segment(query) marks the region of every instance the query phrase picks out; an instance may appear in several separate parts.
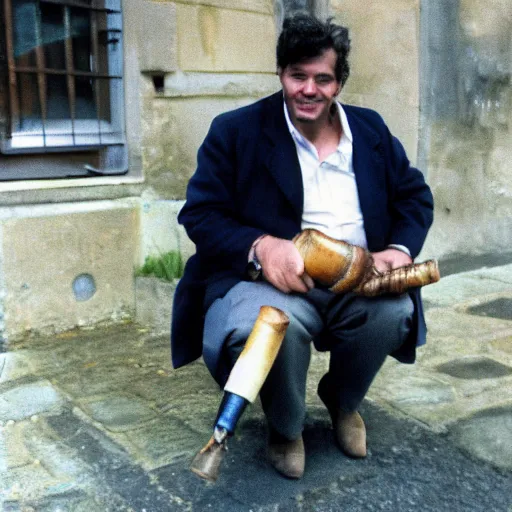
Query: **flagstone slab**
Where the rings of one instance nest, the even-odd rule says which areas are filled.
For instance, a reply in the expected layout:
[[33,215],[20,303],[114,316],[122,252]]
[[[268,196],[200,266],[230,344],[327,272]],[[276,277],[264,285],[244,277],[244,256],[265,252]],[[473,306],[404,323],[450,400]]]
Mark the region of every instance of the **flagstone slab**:
[[21,384],[6,390],[0,393],[0,421],[6,422],[10,420],[17,421],[29,418],[34,415],[55,411],[61,408],[67,402],[62,394],[53,388],[49,381],[43,381]]
[[0,354],[0,384],[6,382],[24,377],[33,373],[33,367],[30,363],[30,354],[27,354],[26,351],[21,351],[17,352],[8,352]]
[[490,345],[495,349],[506,353],[512,355],[512,336],[508,336],[491,342]]
[[491,408],[498,408],[512,402],[512,386],[507,385],[499,387],[493,386],[473,394],[469,393],[465,394],[462,389],[455,390],[457,399],[451,402],[435,403],[430,404],[426,403],[400,402],[395,400],[390,396],[379,395],[378,400],[381,403],[385,403],[400,411],[406,415],[416,419],[428,425],[435,430],[440,431],[445,430],[454,424],[482,411]]
[[504,266],[485,268],[479,269],[472,272],[472,275],[474,275],[481,279],[490,279],[503,282],[512,285],[512,264],[502,265]]
[[457,424],[451,428],[452,436],[458,445],[480,459],[485,460],[501,468],[509,470],[512,469],[512,404],[506,406],[482,411],[467,419]]
[[89,495],[79,490],[68,490],[67,486],[57,485],[52,487],[58,494],[52,495],[40,500],[26,503],[21,510],[26,511],[33,510],[39,512],[90,512],[114,510],[109,503],[97,496]]
[[427,286],[422,289],[422,296],[430,305],[434,305],[438,307],[449,307],[472,300],[476,298],[482,298],[487,295],[501,293],[512,292],[511,283],[495,280],[490,283],[484,276],[480,276],[472,272],[465,274],[455,274],[444,277],[437,283]]
[[136,364],[112,363],[100,360],[93,361],[84,366],[77,368],[71,365],[64,371],[54,377],[52,381],[57,386],[74,398],[79,399],[101,395],[114,391],[122,392],[130,389],[133,383],[140,379],[145,379],[147,375],[156,374],[158,370],[156,368],[136,366]]
[[2,483],[3,498],[7,501],[11,501],[15,504],[20,501],[35,500],[58,492],[65,486],[67,491],[76,487],[76,482],[72,481],[63,482],[62,480],[54,476],[41,464],[36,462],[25,466],[11,469],[5,474],[1,475]]
[[502,297],[477,305],[469,307],[467,310],[467,314],[503,319],[508,320],[512,320],[512,298],[508,297]]
[[0,429],[0,471],[25,466],[34,462],[35,457],[30,452],[26,446],[25,441],[25,422],[21,422],[1,428]]
[[395,403],[405,405],[412,405],[417,404],[430,405],[446,403],[450,403],[454,401],[456,397],[453,389],[450,385],[432,378],[419,375],[410,375],[396,381],[389,381],[385,383],[381,383],[378,393],[381,396],[386,396]]
[[171,416],[167,415],[139,429],[132,430],[124,434],[127,444],[119,438],[117,440],[140,461],[145,470],[152,470],[174,462],[178,459],[184,457],[191,457],[208,441],[208,437],[195,432],[182,421]]
[[461,350],[467,353],[468,343],[476,342],[481,345],[487,340],[491,340],[495,339],[502,333],[500,337],[512,334],[512,323],[506,320],[465,314],[466,313],[447,309],[431,309],[426,313],[426,318],[428,330],[427,337],[427,346],[431,340],[441,344],[443,339],[454,340],[462,340]]
[[155,411],[148,406],[146,402],[134,397],[116,396],[99,399],[80,404],[80,408],[95,421],[100,423],[108,430],[115,432],[120,432],[136,428],[142,424],[154,419],[157,415]]
[[440,372],[460,379],[477,380],[504,377],[512,374],[512,367],[502,364],[487,357],[464,357],[452,360],[440,365],[436,369]]

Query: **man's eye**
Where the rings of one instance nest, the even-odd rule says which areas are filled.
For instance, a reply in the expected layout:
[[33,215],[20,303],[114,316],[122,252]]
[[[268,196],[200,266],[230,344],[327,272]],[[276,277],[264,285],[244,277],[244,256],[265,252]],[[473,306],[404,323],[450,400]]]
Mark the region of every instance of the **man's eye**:
[[293,78],[297,80],[303,80],[305,79],[305,75],[296,73],[297,74],[292,74],[292,78]]
[[332,79],[329,77],[321,77],[316,80],[318,84],[323,85],[325,85],[331,83]]

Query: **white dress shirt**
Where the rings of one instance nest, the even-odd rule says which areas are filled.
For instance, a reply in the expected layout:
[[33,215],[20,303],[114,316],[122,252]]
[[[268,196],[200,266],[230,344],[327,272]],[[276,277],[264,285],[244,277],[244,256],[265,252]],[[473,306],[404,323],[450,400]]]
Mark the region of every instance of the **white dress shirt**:
[[[286,121],[296,147],[302,175],[304,195],[303,213],[301,229],[314,228],[338,240],[343,240],[355,245],[367,248],[367,242],[364,224],[353,166],[353,136],[344,109],[340,103],[336,102],[342,129],[342,134],[337,149],[321,162],[315,146],[300,133],[291,122],[286,104],[283,102]],[[409,250],[404,246],[396,244],[391,244],[387,247],[393,247],[411,256]]]
[[353,151],[352,134],[344,111],[340,103],[336,102],[342,127],[342,134],[337,149],[324,160],[320,161],[316,147],[300,133],[291,122],[286,104],[284,104],[285,115],[289,130],[295,143],[302,174],[304,194],[304,200],[302,222],[302,229],[314,228],[334,238],[367,248],[367,243],[362,212],[360,206],[353,166],[352,155]]

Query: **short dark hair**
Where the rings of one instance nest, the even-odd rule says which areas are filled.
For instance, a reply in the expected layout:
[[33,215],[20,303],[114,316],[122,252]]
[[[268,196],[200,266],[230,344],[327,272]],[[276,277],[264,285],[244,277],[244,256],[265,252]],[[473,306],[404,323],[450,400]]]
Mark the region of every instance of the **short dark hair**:
[[288,65],[292,65],[307,59],[320,56],[325,50],[333,48],[337,56],[335,71],[336,80],[344,85],[349,75],[350,70],[348,60],[348,55],[350,51],[350,45],[349,32],[347,28],[333,23],[331,18],[324,22],[307,13],[298,13],[284,19],[283,28],[278,40],[276,52],[277,58],[277,66],[284,70]]

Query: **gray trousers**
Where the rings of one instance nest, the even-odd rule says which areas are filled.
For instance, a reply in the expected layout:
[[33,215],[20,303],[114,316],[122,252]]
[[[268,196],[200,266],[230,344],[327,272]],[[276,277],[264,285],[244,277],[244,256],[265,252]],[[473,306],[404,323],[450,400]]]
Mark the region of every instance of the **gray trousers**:
[[336,295],[324,290],[314,289],[306,294],[284,294],[266,282],[240,282],[223,297],[212,304],[206,315],[203,354],[206,365],[216,380],[223,386],[252,329],[262,305],[269,305],[280,309],[288,315],[290,323],[281,348],[274,364],[260,393],[261,402],[270,427],[279,434],[289,439],[296,439],[302,431],[306,413],[305,398],[307,373],[310,361],[312,340],[318,350],[330,351],[329,371],[322,379],[340,408],[348,412],[356,410],[359,406],[386,357],[400,347],[408,336],[413,314],[413,303],[407,294],[396,296],[387,295],[373,298],[360,297],[351,293]]

